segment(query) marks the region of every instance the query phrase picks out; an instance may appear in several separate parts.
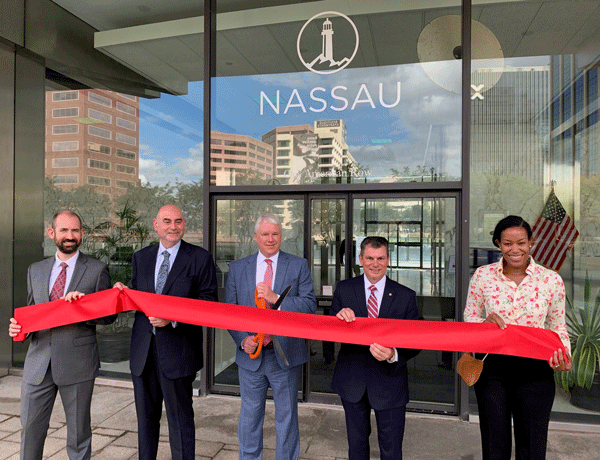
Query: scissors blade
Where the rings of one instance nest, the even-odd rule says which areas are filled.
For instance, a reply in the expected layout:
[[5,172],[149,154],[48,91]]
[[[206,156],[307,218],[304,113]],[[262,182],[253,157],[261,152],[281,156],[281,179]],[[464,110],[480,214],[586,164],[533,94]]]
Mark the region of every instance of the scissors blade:
[[293,287],[290,285],[285,289],[279,297],[275,304],[271,305],[271,309],[278,309],[281,304],[291,289]]
[[270,336],[273,343],[275,349],[286,366],[290,365],[276,336]]

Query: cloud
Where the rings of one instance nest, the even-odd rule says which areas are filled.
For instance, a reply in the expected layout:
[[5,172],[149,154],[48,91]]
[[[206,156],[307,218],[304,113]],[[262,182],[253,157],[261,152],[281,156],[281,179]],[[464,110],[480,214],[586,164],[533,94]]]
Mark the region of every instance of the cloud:
[[[147,156],[148,151],[152,154],[151,149],[143,149],[140,144],[139,176],[141,180],[151,183],[153,185],[164,185],[167,183],[197,181],[203,177],[203,143],[198,143],[188,149],[189,156],[183,157],[177,157],[166,155],[165,154],[161,160]],[[165,161],[164,158],[169,158],[173,161]]]

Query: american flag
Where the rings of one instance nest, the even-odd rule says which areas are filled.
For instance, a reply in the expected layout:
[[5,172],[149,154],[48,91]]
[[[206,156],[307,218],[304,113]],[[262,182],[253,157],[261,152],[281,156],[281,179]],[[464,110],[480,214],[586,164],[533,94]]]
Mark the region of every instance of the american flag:
[[557,271],[560,269],[566,257],[567,253],[573,246],[579,234],[572,220],[568,215],[552,189],[549,197],[540,216],[535,223],[533,230],[533,237],[535,242],[535,246],[532,251],[531,255],[536,262],[550,269]]

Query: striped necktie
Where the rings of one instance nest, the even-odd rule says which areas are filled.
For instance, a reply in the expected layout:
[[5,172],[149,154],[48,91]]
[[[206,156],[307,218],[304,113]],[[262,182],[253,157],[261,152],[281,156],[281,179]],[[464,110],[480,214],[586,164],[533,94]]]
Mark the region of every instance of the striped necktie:
[[369,318],[377,318],[378,316],[377,299],[375,295],[375,291],[378,289],[374,286],[376,285],[372,285],[368,288],[371,290],[367,303],[368,315]]

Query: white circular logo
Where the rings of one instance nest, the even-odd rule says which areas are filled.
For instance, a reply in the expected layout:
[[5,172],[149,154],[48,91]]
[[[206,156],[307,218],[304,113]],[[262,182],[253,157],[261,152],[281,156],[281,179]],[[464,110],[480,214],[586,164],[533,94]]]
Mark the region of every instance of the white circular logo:
[[[340,71],[350,64],[358,51],[359,43],[359,36],[356,26],[349,17],[339,12],[327,11],[311,17],[303,26],[298,36],[297,43],[297,50],[300,60],[307,69],[318,74],[330,74]],[[306,28],[314,21],[313,27]],[[352,42],[355,43],[352,49]]]

